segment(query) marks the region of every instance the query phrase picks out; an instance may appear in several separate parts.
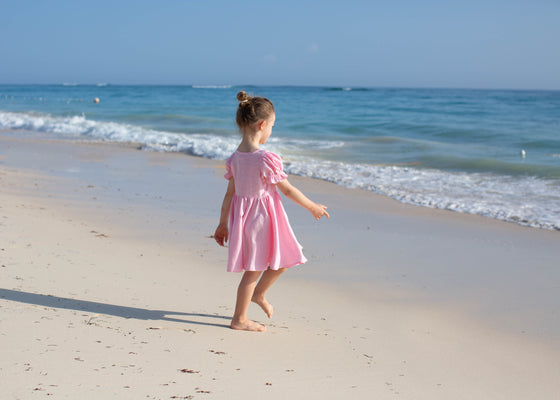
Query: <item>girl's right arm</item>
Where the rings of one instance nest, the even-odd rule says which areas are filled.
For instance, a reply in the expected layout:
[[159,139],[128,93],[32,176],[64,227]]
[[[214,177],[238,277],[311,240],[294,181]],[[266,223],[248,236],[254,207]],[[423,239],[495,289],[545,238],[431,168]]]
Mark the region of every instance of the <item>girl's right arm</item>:
[[221,210],[220,221],[218,226],[214,234],[214,238],[220,246],[224,246],[228,239],[229,235],[228,224],[231,205],[232,200],[235,192],[235,187],[234,178],[232,177],[229,181],[227,189],[222,205]]
[[285,179],[277,184],[277,186],[284,195],[297,204],[310,211],[313,216],[316,220],[320,219],[323,215],[330,219],[330,216],[327,211],[326,212],[327,207],[321,204],[315,203],[305,196],[300,190],[295,187],[286,179]]

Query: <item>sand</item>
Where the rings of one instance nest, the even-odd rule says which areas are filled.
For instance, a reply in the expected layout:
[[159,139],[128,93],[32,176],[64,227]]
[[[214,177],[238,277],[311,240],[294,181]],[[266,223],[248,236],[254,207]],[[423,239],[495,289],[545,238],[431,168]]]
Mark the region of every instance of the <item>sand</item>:
[[238,332],[228,328],[240,275],[225,272],[226,252],[209,237],[215,228],[225,187],[222,163],[183,155],[139,151],[132,145],[70,143],[31,134],[1,132],[0,137],[0,279],[0,378],[3,396],[10,399],[52,398],[195,399],[341,399],[399,398],[404,399],[560,399],[560,268],[560,234],[468,215],[403,205],[367,192],[341,188],[329,183],[295,177],[289,179],[310,197],[328,205],[332,218],[316,222],[307,212],[284,200],[292,225],[310,262],[287,272],[269,292],[276,312],[270,321],[256,305],[250,309],[250,317],[268,326],[266,333]]

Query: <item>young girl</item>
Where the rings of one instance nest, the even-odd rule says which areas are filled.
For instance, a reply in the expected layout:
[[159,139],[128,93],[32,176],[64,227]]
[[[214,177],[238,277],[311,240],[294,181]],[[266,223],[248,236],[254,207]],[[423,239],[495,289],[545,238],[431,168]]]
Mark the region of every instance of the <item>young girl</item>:
[[230,325],[232,329],[255,331],[264,331],[266,327],[247,318],[247,312],[251,301],[259,305],[270,319],[273,313],[273,308],[265,298],[266,292],[286,269],[306,262],[301,246],[297,241],[288,222],[277,188],[287,197],[308,210],[318,220],[324,215],[330,217],[324,205],[314,203],[288,182],[280,157],[273,153],[259,148],[270,136],[275,120],[275,114],[272,102],[264,97],[251,97],[241,90],[236,97],[240,102],[237,110],[236,121],[241,131],[243,138],[236,152],[227,161],[225,178],[230,181],[222,204],[220,221],[214,235],[216,242],[223,247],[229,238],[227,270],[231,272],[244,272],[238,288],[235,312]]

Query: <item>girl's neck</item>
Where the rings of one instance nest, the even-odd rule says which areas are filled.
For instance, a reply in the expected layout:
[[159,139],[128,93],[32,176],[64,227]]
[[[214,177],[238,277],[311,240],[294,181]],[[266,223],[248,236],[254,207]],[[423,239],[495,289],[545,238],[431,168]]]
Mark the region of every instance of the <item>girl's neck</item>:
[[256,151],[260,149],[259,145],[260,137],[259,133],[254,133],[244,132],[242,141],[239,145],[237,150],[241,152],[252,152]]

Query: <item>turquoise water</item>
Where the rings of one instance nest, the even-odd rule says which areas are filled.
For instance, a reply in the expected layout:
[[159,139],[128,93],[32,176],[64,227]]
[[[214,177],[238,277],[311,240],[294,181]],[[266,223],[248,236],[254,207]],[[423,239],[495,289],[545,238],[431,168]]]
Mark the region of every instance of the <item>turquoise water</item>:
[[[178,152],[224,160],[234,151],[239,139],[234,119],[237,102],[235,96],[240,89],[270,98],[275,103],[277,119],[273,135],[266,147],[283,155],[289,173],[324,179],[349,187],[358,187],[392,197],[402,202],[481,215],[547,229],[560,229],[560,91],[524,91],[362,88],[189,86],[118,86],[101,84],[97,85],[0,85],[0,129],[23,130],[65,138],[137,143],[147,150]],[[99,104],[92,102],[97,96]]]

